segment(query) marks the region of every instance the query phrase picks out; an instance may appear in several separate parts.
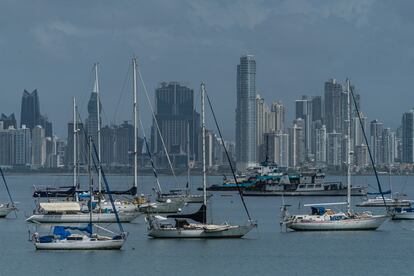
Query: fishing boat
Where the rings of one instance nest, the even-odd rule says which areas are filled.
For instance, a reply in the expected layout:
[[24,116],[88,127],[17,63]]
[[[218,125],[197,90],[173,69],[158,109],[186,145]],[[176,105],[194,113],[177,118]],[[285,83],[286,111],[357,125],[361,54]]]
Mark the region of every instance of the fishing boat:
[[[92,198],[89,199],[89,219],[87,227],[59,226],[54,226],[51,235],[40,236],[36,231],[32,236],[32,240],[36,249],[39,250],[110,250],[121,249],[126,240],[127,234],[123,229],[116,210],[115,206],[113,206],[119,227],[121,233],[110,236],[99,235],[93,232],[93,218],[94,214],[92,210]],[[93,194],[93,181],[91,175],[91,166],[89,161],[89,179],[90,193]],[[82,233],[82,234],[68,232],[70,230],[76,230]],[[97,225],[96,227],[109,232],[113,232]],[[89,149],[89,160],[91,160],[91,149]],[[112,195],[110,199],[113,204]],[[89,144],[91,148],[91,143],[89,143]]]
[[[317,171],[315,172],[303,172],[299,174],[284,174],[276,178],[273,176],[261,176],[257,177],[255,185],[244,189],[243,194],[245,196],[346,196],[348,191],[347,185],[345,185],[339,181],[325,181],[325,174]],[[351,196],[363,196],[367,194],[366,189],[361,186],[357,186],[351,185]]]
[[17,208],[12,198],[7,182],[2,169],[0,166],[0,171],[2,178],[4,184],[10,200],[10,203],[1,203],[0,206],[0,218],[4,218],[8,216],[7,215],[13,211],[17,212]]
[[[367,211],[359,213],[353,212],[351,208],[351,174],[352,158],[350,132],[350,115],[351,111],[350,106],[350,99],[352,91],[350,87],[349,81],[347,81],[347,99],[348,117],[347,124],[348,130],[346,135],[347,147],[347,202],[331,203],[308,204],[304,206],[311,207],[311,214],[297,215],[290,216],[286,213],[284,214],[283,223],[287,228],[298,231],[329,231],[364,230],[375,230],[389,217],[386,215],[374,215],[370,212]],[[335,205],[347,205],[347,212],[339,212],[326,208],[326,206]],[[364,130],[362,122],[361,126],[365,139],[367,139]],[[378,180],[378,184],[381,194],[382,192],[381,185]],[[369,146],[368,148],[371,159],[373,161]],[[358,108],[355,104],[358,115],[359,113]],[[374,171],[376,174],[375,166],[374,166]]]
[[[251,220],[250,216],[241,194],[242,201],[249,219],[248,225],[232,225],[225,223],[220,225],[208,223],[207,220],[207,202],[206,179],[206,156],[205,133],[205,91],[204,82],[201,85],[201,103],[202,125],[202,142],[203,176],[203,203],[197,213],[189,214],[182,214],[170,215],[165,218],[157,215],[149,214],[147,215],[146,220],[148,224],[148,235],[153,238],[209,238],[241,238],[258,225],[255,222]],[[169,218],[175,218],[175,225],[165,221]],[[215,118],[215,116],[210,101],[209,100],[210,108]],[[221,132],[215,119],[216,124],[220,134],[220,138],[222,139]],[[226,153],[228,154],[224,143],[222,143]],[[233,172],[233,169],[229,157],[228,158],[229,162]],[[188,222],[189,219],[195,222]]]

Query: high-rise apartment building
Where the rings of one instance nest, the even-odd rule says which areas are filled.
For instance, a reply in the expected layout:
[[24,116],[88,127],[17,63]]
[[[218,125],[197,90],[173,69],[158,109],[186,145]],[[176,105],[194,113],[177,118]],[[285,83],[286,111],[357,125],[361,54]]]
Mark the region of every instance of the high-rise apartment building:
[[271,106],[271,108],[269,116],[269,131],[274,132],[284,132],[285,130],[285,108],[281,101],[274,101]]
[[315,129],[315,161],[318,166],[322,166],[326,165],[327,159],[327,151],[326,153],[327,145],[327,136],[326,129],[325,125],[323,125],[319,128]]
[[402,162],[405,163],[414,163],[414,109],[413,109],[408,112],[404,112],[402,119]]
[[33,129],[35,126],[40,125],[41,117],[40,111],[39,100],[37,89],[36,89],[30,93],[26,90],[24,90],[22,98],[21,107],[21,109],[20,126],[25,125],[30,129]]
[[342,133],[342,126],[343,122],[342,115],[342,106],[343,88],[341,84],[337,83],[335,79],[331,79],[327,82],[325,82],[324,95],[324,111],[325,117],[324,119],[326,127],[328,133]]
[[304,159],[304,124],[303,119],[299,118],[299,119],[294,120],[293,126],[289,129],[289,166],[293,168],[297,168],[298,167],[303,163]]
[[[194,90],[177,82],[169,82],[171,83],[162,82],[155,92],[155,104],[156,108],[155,115],[161,135],[158,134],[158,129],[155,121],[153,122],[151,140],[152,151],[158,157],[157,160],[161,160],[161,164],[165,164],[166,158],[162,143],[161,136],[171,157],[176,160],[175,166],[186,166],[187,155],[190,155],[190,159],[194,159],[198,157],[199,137],[200,129],[199,114],[195,112],[194,103]],[[189,143],[189,152],[187,152],[187,143]]]
[[90,96],[87,109],[88,109],[87,128],[87,134],[92,137],[93,142],[94,142],[96,146],[98,142],[98,123],[101,122],[100,118],[102,109],[101,102],[99,102],[99,110],[98,109],[98,103],[99,97],[98,92],[97,83],[95,82],[94,88]]
[[256,62],[253,55],[243,55],[240,59],[240,63],[237,67],[237,97],[236,120],[236,149],[237,167],[240,171],[252,165],[256,164],[257,153],[256,130]]
[[17,129],[17,125],[14,113],[13,113],[8,116],[3,113],[2,113],[0,117],[0,121],[3,122],[3,127],[4,129],[8,129],[11,126],[16,129]]
[[267,156],[269,161],[274,162],[279,166],[277,167],[285,168],[289,167],[289,135],[285,133],[279,132],[272,132],[266,133],[264,135],[267,142]]
[[342,134],[340,133],[336,133],[335,131],[327,134],[327,164],[332,167],[339,168],[342,166]]
[[52,123],[48,121],[47,116],[41,115],[40,110],[40,106],[38,92],[36,88],[35,90],[30,93],[26,90],[24,90],[21,103],[21,107],[20,128],[24,125],[31,130],[38,125],[42,126],[43,129],[45,129],[45,137],[53,137],[53,132]]
[[257,94],[256,99],[256,109],[257,113],[256,118],[257,118],[256,127],[256,132],[257,152],[257,156],[256,161],[259,162],[263,161],[263,158],[265,154],[266,146],[267,141],[264,138],[264,134],[270,131],[270,119],[271,117],[269,108],[263,98],[261,98],[259,94]]
[[46,159],[46,145],[45,130],[39,124],[32,129],[32,165],[37,168],[42,167],[45,165]]
[[15,129],[11,127],[12,128],[6,129],[0,129],[0,165],[7,166],[13,166],[15,162]]
[[15,165],[22,166],[28,166],[30,165],[32,161],[31,140],[31,134],[30,129],[26,128],[27,127],[23,124],[21,129],[16,129],[15,134]]
[[310,155],[311,151],[311,137],[312,117],[313,119],[312,110],[312,99],[307,97],[308,96],[302,96],[302,100],[296,100],[295,103],[295,118],[298,119],[303,119],[304,125],[304,144],[305,156],[307,157]]
[[370,122],[370,144],[372,156],[376,165],[381,165],[383,160],[382,155],[382,151],[381,147],[382,143],[383,123],[382,123],[377,120],[374,120]]

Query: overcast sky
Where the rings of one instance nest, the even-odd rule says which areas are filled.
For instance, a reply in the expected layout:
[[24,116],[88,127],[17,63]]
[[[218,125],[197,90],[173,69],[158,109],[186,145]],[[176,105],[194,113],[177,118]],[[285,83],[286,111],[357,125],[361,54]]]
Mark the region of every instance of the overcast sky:
[[[257,65],[257,89],[269,104],[274,100],[281,100],[287,107],[290,123],[294,109],[293,101],[303,94],[322,95],[324,82],[331,77],[342,81],[349,76],[362,96],[363,110],[370,120],[377,119],[394,128],[400,124],[402,112],[414,107],[413,79],[414,65],[414,1],[373,1],[367,0],[329,1],[225,1],[221,0],[143,1],[34,1],[4,0],[0,4],[0,112],[9,113],[14,112],[20,118],[20,102],[23,89],[39,91],[42,113],[47,114],[59,136],[66,138],[66,123],[71,117],[71,98],[75,96],[78,100],[81,112],[86,116],[86,107],[93,84],[92,66],[95,61],[100,63],[100,84],[105,123],[131,119],[131,81],[128,73],[131,57],[136,55],[151,98],[160,81],[181,81],[198,92],[200,82],[205,81],[223,127],[227,139],[234,139],[236,91],[236,66],[242,53],[255,54]],[[148,108],[142,108],[144,123],[149,126]],[[140,98],[143,106],[144,97],[141,93]]]

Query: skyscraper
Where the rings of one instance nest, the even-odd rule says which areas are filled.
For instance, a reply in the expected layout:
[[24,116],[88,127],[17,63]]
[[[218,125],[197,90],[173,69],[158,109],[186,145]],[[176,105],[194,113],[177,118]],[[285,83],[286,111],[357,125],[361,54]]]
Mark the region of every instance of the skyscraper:
[[30,165],[32,160],[31,155],[32,157],[31,146],[31,134],[30,129],[26,128],[24,124],[21,129],[17,129],[15,133],[15,164],[21,166],[26,166]]
[[3,123],[3,127],[4,129],[8,129],[11,126],[15,128],[16,130],[17,126],[17,125],[14,113],[13,113],[8,116],[3,113],[2,113],[0,117],[0,121],[4,122]]
[[253,55],[243,55],[240,59],[240,64],[237,65],[237,97],[236,120],[236,149],[237,167],[240,171],[255,164],[257,155],[256,154],[257,150],[256,133],[256,63]]
[[266,101],[262,98],[261,98],[259,94],[257,94],[256,99],[256,109],[257,113],[256,118],[257,118],[256,127],[256,132],[257,138],[256,136],[257,148],[257,157],[256,161],[259,162],[263,161],[263,157],[265,156],[266,141],[264,138],[264,134],[268,132],[269,132],[269,123],[270,115],[269,117],[270,112],[269,108],[265,102]]
[[384,128],[382,134],[382,138],[381,142],[382,142],[381,148],[382,152],[382,161],[381,163],[386,165],[390,165],[394,164],[396,153],[396,147],[395,145],[396,141],[396,137],[395,132],[391,131],[391,129],[389,128]]
[[15,139],[14,134],[15,136],[15,131],[14,127],[9,129],[0,129],[0,165],[6,166],[10,166],[14,165],[15,159],[15,144],[14,146]]
[[41,124],[41,117],[39,103],[39,99],[37,89],[36,89],[30,93],[26,90],[24,90],[22,98],[21,107],[21,113],[20,122],[21,120],[20,126],[25,125],[30,129],[32,129],[36,126]]
[[340,167],[341,167],[342,163],[342,137],[341,133],[336,133],[335,131],[332,133],[328,133],[327,136],[327,162],[328,166],[330,166],[336,169]]
[[370,142],[371,150],[375,164],[380,165],[378,164],[382,164],[382,151],[381,149],[382,141],[383,123],[382,123],[377,120],[374,120],[370,122]]
[[343,88],[341,84],[337,83],[335,79],[331,79],[327,82],[325,82],[324,95],[324,109],[325,119],[324,117],[326,128],[328,133],[334,133],[332,132],[341,133],[342,131],[342,103],[341,105],[342,100]]
[[402,162],[405,163],[414,163],[414,109],[413,109],[408,112],[404,112],[402,119]]
[[313,119],[312,110],[312,99],[307,97],[308,96],[302,96],[302,100],[296,100],[295,103],[295,111],[296,115],[295,118],[297,119],[301,118],[304,122],[304,148],[305,152],[304,153],[306,157],[310,155],[311,149],[311,135],[312,117]]
[[24,125],[31,130],[38,125],[42,126],[43,129],[45,129],[45,137],[53,137],[53,132],[52,123],[48,121],[47,116],[41,115],[40,110],[40,106],[38,92],[36,88],[35,90],[30,93],[26,90],[24,90],[22,98],[21,107],[20,128]]
[[[194,109],[194,90],[177,82],[169,82],[171,83],[162,82],[155,92],[155,104],[156,108],[155,115],[160,131],[169,155],[177,156],[172,159],[181,160],[185,163],[175,165],[186,166],[187,155],[190,155],[190,158],[194,158],[198,152],[199,124],[198,120],[199,116]],[[152,142],[151,140],[152,151],[165,161],[165,154],[162,143],[161,137],[158,132],[156,123],[154,120],[152,130]],[[189,140],[189,148],[190,152],[187,152],[187,143]]]
[[102,110],[100,101],[99,104],[99,115],[98,112],[98,100],[99,98],[97,84],[95,80],[95,84],[88,103],[88,111],[87,126],[87,130],[88,136],[91,136],[95,144],[97,145],[98,141],[98,122],[100,122],[101,110]]
[[45,165],[46,159],[46,146],[45,131],[39,124],[32,129],[32,165],[35,167],[42,167]]
[[268,142],[267,144],[268,150],[268,157],[269,161],[275,162],[279,167],[287,168],[289,165],[289,136],[285,133],[281,133],[272,132],[264,134],[265,138]]
[[315,160],[318,165],[325,165],[327,161],[327,151],[326,153],[327,145],[327,136],[326,129],[325,125],[323,125],[319,128],[315,129]]
[[285,130],[285,108],[281,101],[274,101],[271,106],[270,116],[269,123],[269,130],[273,132],[284,132]]
[[303,119],[299,118],[299,119],[294,120],[293,126],[289,129],[289,165],[290,167],[295,168],[299,167],[303,162],[304,160],[304,124]]

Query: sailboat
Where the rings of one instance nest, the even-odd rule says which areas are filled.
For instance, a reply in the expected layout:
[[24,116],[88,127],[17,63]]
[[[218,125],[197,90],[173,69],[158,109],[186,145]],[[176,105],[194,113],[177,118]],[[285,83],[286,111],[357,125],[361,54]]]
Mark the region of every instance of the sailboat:
[[2,168],[0,166],[0,172],[6,189],[10,200],[10,203],[1,203],[0,206],[0,218],[5,218],[10,212],[15,211],[17,210],[16,206],[11,196],[7,183],[6,179],[3,172]]
[[[149,202],[148,198],[141,196],[139,197],[136,195],[134,203],[138,208],[141,213],[175,213],[180,212],[186,203],[183,199],[172,200],[170,199],[165,201],[159,202]],[[137,90],[137,68],[138,66],[136,58],[132,58],[132,63],[133,85],[133,105],[134,127],[134,187],[137,187],[138,153],[137,145],[138,131]],[[145,144],[147,148],[147,152],[150,156],[152,166],[158,186],[158,190],[161,190],[158,179],[148,146],[145,136],[145,131],[142,125],[142,121],[139,119],[144,136]],[[157,122],[155,117],[152,111],[156,124]],[[144,93],[147,93],[146,89]],[[151,103],[148,104],[151,106]]]
[[[374,215],[370,212],[367,211],[360,213],[353,212],[351,206],[351,168],[352,164],[351,160],[352,154],[351,150],[350,129],[350,116],[351,110],[350,105],[351,89],[349,81],[347,79],[347,104],[348,112],[347,125],[348,129],[347,134],[347,202],[331,203],[307,204],[304,206],[311,207],[311,214],[297,215],[288,216],[286,212],[283,221],[287,228],[298,231],[334,231],[357,230],[375,230],[389,217],[385,215]],[[337,205],[347,204],[347,212],[336,212],[326,207],[326,206]],[[365,133],[362,123],[361,126],[365,139],[367,139]],[[369,155],[373,161],[370,150],[368,146]],[[382,192],[381,187],[378,180],[379,191]],[[358,108],[355,104],[358,113],[359,114]],[[375,165],[374,167],[373,165],[375,173],[376,173]]]
[[[203,82],[201,85],[201,102],[202,124],[202,142],[203,176],[203,203],[197,213],[189,214],[184,214],[170,215],[166,218],[149,214],[147,215],[146,220],[148,223],[148,236],[155,238],[241,238],[258,225],[250,219],[250,216],[245,205],[246,211],[249,217],[249,223],[246,225],[230,225],[226,223],[218,225],[207,223],[207,203],[206,180],[206,155],[205,132],[205,87]],[[175,218],[175,225],[162,222],[169,218]],[[196,223],[188,223],[187,219],[190,219]],[[221,139],[221,133],[219,129]],[[213,115],[215,119],[214,112]]]
[[[157,194],[157,202],[165,202],[169,200],[175,201],[178,200],[183,200],[187,203],[203,203],[204,196],[201,194],[191,194],[190,183],[190,172],[191,168],[190,153],[190,127],[188,122],[187,127],[187,181],[185,189],[173,189],[166,193],[162,193],[160,189]],[[213,195],[208,193],[207,197],[209,198]]]
[[[357,204],[356,206],[361,207],[385,207],[385,205],[391,208],[404,208],[411,207],[412,203],[414,203],[414,201],[409,199],[402,198],[403,194],[397,193],[393,193],[392,189],[391,180],[391,165],[389,168],[389,177],[388,175],[389,183],[389,190],[382,193],[382,195],[380,193],[374,192],[370,192],[366,194],[371,195],[376,195],[376,197],[372,198],[368,198],[364,201]],[[381,196],[387,194],[391,195],[389,196],[384,196],[384,198]]]
[[[119,219],[117,211],[114,205],[113,206],[116,218],[116,222],[118,223],[121,233],[113,236],[109,236],[99,235],[93,232],[93,215],[94,217],[92,202],[92,197],[89,201],[89,219],[87,227],[59,226],[54,226],[53,231],[51,235],[40,236],[36,231],[33,235],[32,240],[36,249],[41,250],[93,250],[116,249],[121,249],[126,240],[127,234],[123,229]],[[92,145],[90,137],[89,140],[89,163],[88,167],[89,175],[89,190],[92,195],[93,192],[93,180],[91,174]],[[83,234],[72,233],[68,230],[77,230]],[[105,230],[108,232],[113,233],[113,232],[96,225],[100,229]],[[113,204],[112,196],[110,196],[111,203]]]
[[[32,216],[26,219],[27,222],[38,223],[87,223],[89,220],[88,210],[85,212],[85,203],[81,199],[90,199],[91,192],[82,192],[77,189],[79,185],[78,174],[78,169],[77,138],[79,133],[76,114],[77,114],[76,100],[73,98],[73,157],[74,161],[73,176],[73,188],[77,190],[70,199],[70,201],[39,202],[36,207]],[[123,222],[130,222],[140,215],[137,206],[132,203],[124,201],[116,200],[112,203],[108,202],[103,196],[101,184],[102,175],[102,169],[100,165],[99,143],[100,132],[98,127],[98,139],[97,162],[96,166],[98,173],[98,191],[92,192],[92,200],[95,206],[93,210],[95,214],[93,217],[93,222],[112,223],[116,222],[117,220],[114,210],[116,207],[119,219]],[[94,65],[95,75],[94,93],[97,93],[97,97],[98,107],[100,102],[99,97],[98,70],[96,64]],[[100,125],[100,119],[97,124]],[[110,196],[109,190],[107,193]],[[96,199],[94,195],[97,195]]]

